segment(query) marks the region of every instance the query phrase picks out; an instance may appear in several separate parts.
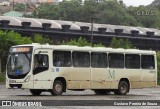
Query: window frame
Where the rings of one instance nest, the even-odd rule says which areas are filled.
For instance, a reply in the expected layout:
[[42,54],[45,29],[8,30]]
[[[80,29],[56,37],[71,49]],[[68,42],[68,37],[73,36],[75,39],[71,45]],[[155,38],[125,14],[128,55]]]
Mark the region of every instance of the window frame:
[[[108,55],[108,67],[111,69],[124,69],[125,67],[125,54],[120,52],[119,53],[115,52],[109,52]],[[109,56],[111,54],[116,54],[123,55],[123,67],[110,67],[110,63]]]
[[[78,68],[76,67],[83,68],[90,68],[91,66],[91,55],[90,51],[72,51],[72,66]],[[89,57],[90,58],[86,58],[89,59],[88,63],[89,61],[89,65],[85,66],[77,65],[75,65],[74,60],[74,52],[75,52],[79,53],[77,52],[82,53],[87,53]],[[78,63],[79,65],[79,62]]]
[[47,62],[48,66],[47,67],[43,66],[39,66],[35,68],[33,66],[33,75],[35,75],[39,73],[41,73],[48,70],[49,68],[49,55],[47,54],[34,54],[34,62],[33,62],[35,66],[35,55],[42,55],[47,57],[48,64]]
[[[156,67],[155,60],[156,62],[155,55],[153,54],[141,54],[141,69],[144,70],[152,70],[156,69]],[[143,68],[142,65],[142,56],[153,56],[154,61],[153,65],[154,63],[154,67],[152,68]]]
[[[90,58],[91,58],[90,60],[91,62],[90,62],[90,65],[92,68],[108,68],[109,65],[109,63],[108,63],[108,53],[107,52],[96,52],[96,51],[94,51],[90,53]],[[103,66],[98,67],[97,65],[96,67],[92,66],[92,53],[95,53],[95,54],[97,53],[97,54],[105,54],[106,55],[106,60],[104,61],[104,67]],[[98,61],[97,61],[98,62]],[[106,62],[105,62],[106,61]]]
[[[141,55],[140,54],[136,54],[126,53],[125,56],[125,68],[128,69],[141,69]],[[126,55],[135,55],[139,56],[139,68],[127,68],[126,65]]]
[[[73,63],[72,65],[73,61],[72,63],[72,51],[68,50],[53,50],[52,54],[53,60],[52,58],[52,63],[54,67],[72,67]],[[69,62],[70,60],[70,65],[66,66],[60,66],[62,65],[58,66],[55,66],[54,63],[54,55],[55,53],[53,52],[70,52],[70,58]],[[64,57],[64,59],[65,59],[65,58]]]

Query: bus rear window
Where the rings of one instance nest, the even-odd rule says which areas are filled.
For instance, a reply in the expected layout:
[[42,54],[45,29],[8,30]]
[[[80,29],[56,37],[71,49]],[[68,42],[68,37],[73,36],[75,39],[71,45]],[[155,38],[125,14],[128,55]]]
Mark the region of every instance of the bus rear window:
[[142,55],[141,58],[141,65],[142,69],[154,69],[155,67],[155,63],[154,56],[152,55]]

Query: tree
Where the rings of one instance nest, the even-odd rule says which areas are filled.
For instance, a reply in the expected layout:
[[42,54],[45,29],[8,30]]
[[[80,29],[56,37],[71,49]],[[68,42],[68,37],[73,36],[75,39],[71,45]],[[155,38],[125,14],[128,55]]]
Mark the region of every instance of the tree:
[[160,26],[160,20],[159,15],[160,17],[160,12],[156,7],[148,6],[141,6],[137,7],[129,7],[127,10],[130,15],[134,17],[139,24],[137,25],[149,28],[159,28]]
[[58,9],[56,8],[58,8],[57,5],[47,4],[42,4],[33,12],[33,16],[37,18],[51,19],[52,19],[52,16],[56,17],[55,14]]
[[32,42],[31,38],[27,37],[21,37],[21,35],[13,31],[3,31],[5,32],[1,31],[0,32],[0,52],[1,56],[0,54],[1,57],[3,53],[9,50],[10,47],[14,45],[18,45],[23,44],[32,43]]
[[160,52],[157,52],[157,62],[158,74],[158,84],[160,84]]
[[110,47],[115,48],[122,48],[127,49],[134,48],[131,42],[127,39],[120,39],[113,37],[113,38],[111,42]]
[[159,7],[160,5],[160,1],[158,0],[154,0],[150,5],[150,6],[155,7]]
[[150,28],[155,28],[159,29],[160,27],[160,14],[159,1],[157,0],[154,1],[151,5],[147,6],[131,7],[133,6],[128,7],[121,1],[123,0],[117,1],[119,0],[85,0],[83,4],[82,5],[82,0],[73,0],[67,1],[69,0],[63,0],[65,1],[59,3],[58,5],[48,4],[41,4],[33,13],[33,17],[48,19],[61,20],[77,21],[86,22],[91,22],[92,17],[93,18],[98,20],[94,20],[95,23],[100,23],[116,25],[136,26],[140,26]]
[[[62,44],[65,45],[74,45],[82,47],[85,46],[92,46],[92,44],[86,40],[86,38],[79,37],[78,39],[70,39],[72,40],[65,42],[66,41],[62,41]],[[103,47],[105,46],[101,43],[97,43],[99,44],[94,44],[93,47]]]
[[77,41],[77,39],[71,39],[70,41],[66,42],[63,41],[62,45],[63,44],[70,45],[74,45],[82,47],[85,46],[91,46],[91,42],[90,44],[85,38],[80,37]]
[[[34,42],[35,43],[39,43],[43,44],[47,43],[52,44],[54,43],[48,38],[41,37],[43,36],[39,34],[35,34],[33,39],[32,39],[29,37],[22,37],[19,33],[12,31],[1,31],[0,29],[0,66],[2,62],[3,63],[2,66],[2,71],[5,71],[5,67],[8,54],[9,48],[14,45],[30,44]],[[1,72],[1,68],[0,70]]]
[[25,4],[19,3],[21,4],[16,4],[15,7],[15,11],[25,11]]
[[45,38],[40,34],[35,34],[33,40],[34,43],[47,44],[45,43],[52,44],[53,44],[53,41],[46,37]]
[[31,43],[32,43],[32,42],[31,38],[27,37],[21,37],[21,35],[13,31],[0,31],[0,60],[1,58],[0,63],[4,63],[2,65],[2,71],[6,70],[5,69],[6,62],[8,54],[7,52],[8,52],[10,47],[14,45],[26,44]]

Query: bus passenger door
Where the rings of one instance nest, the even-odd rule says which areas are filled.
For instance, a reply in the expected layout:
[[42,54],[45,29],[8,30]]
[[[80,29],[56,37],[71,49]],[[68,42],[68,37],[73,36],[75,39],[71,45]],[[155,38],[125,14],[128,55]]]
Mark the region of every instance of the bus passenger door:
[[50,89],[51,87],[51,79],[50,81],[51,76],[50,72],[49,68],[50,70],[50,65],[51,65],[49,61],[50,60],[49,57],[49,53],[52,52],[48,50],[36,49],[35,52],[34,57],[32,58],[34,58],[33,73],[33,83],[34,89]]

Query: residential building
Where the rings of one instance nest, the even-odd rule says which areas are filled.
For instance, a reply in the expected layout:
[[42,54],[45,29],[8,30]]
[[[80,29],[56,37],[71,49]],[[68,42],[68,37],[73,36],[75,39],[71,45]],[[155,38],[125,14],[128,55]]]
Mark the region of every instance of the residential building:
[[0,6],[10,6],[10,2],[7,0],[1,0],[0,2]]
[[58,0],[36,0],[40,3],[46,3],[44,2],[49,3],[58,3],[60,1]]
[[10,0],[11,3],[14,3],[12,2],[17,3],[57,3],[61,0]]
[[13,5],[13,1],[16,5],[16,3],[25,3],[25,0],[10,0],[10,1]]

